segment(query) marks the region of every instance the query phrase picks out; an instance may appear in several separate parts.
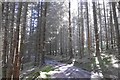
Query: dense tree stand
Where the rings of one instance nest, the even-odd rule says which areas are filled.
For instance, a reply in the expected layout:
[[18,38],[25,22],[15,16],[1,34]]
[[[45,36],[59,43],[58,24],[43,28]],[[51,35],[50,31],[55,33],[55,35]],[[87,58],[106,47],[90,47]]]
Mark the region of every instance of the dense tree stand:
[[42,1],[34,2],[36,1],[30,2],[18,2],[17,0],[13,0],[16,2],[8,2],[3,0],[0,4],[1,15],[0,24],[0,79],[5,80],[26,80],[49,79],[55,78],[66,79],[76,79],[80,80],[86,78],[84,79],[90,80],[91,78],[100,79],[104,78],[104,80],[108,79],[112,80],[116,80],[120,78],[120,68],[119,64],[120,60],[120,6],[120,1],[112,2],[108,0],[101,0],[103,1],[97,0],[98,1],[92,0],[77,0],[73,1],[71,0],[65,1],[67,0],[57,1]]

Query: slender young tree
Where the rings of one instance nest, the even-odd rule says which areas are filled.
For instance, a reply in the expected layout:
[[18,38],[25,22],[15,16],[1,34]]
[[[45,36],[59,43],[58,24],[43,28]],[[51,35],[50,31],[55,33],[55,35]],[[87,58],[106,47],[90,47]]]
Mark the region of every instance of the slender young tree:
[[111,47],[113,50],[113,45],[114,47],[113,42],[113,28],[114,30],[113,26],[113,22],[112,11],[111,4],[109,4],[110,6],[110,30],[111,34],[110,32],[111,38],[110,37],[111,41]]
[[79,11],[80,7],[79,4],[81,3],[78,3],[78,24],[79,34],[78,39],[79,37],[79,54],[80,52],[79,56],[82,57],[81,54],[81,34],[80,21],[80,9]]
[[104,0],[103,0],[103,4],[104,12],[104,16],[105,26],[105,30],[106,42],[106,51],[108,48],[108,39],[107,30],[107,26],[106,22],[107,24],[106,17],[106,13],[105,4]]
[[88,6],[88,2],[86,2],[86,7],[87,19],[87,38],[88,40],[87,41],[88,45],[87,43],[88,49],[88,53],[90,53],[90,32],[89,23],[89,19]]
[[84,18],[83,14],[84,16],[83,11],[83,4],[82,0],[81,0],[80,4],[81,2],[80,6],[81,4],[81,25],[82,29],[81,30],[81,36],[82,42],[81,45],[82,43],[81,48],[81,53],[82,51],[81,56],[84,54]]
[[102,23],[101,16],[101,12],[100,3],[98,1],[98,5],[99,13],[98,11],[99,16],[99,20],[100,28],[100,42],[101,52],[103,50],[103,46],[102,39],[103,38],[102,35]]
[[93,13],[94,25],[95,37],[95,39],[96,43],[95,41],[96,45],[96,56],[99,57],[100,57],[99,44],[99,38],[98,27],[97,20],[96,9],[95,2],[91,2],[93,3]]
[[72,46],[72,33],[71,29],[72,31],[71,26],[71,4],[70,0],[69,1],[69,29],[68,27],[69,34],[69,51],[70,59],[74,58],[73,57]]
[[[18,66],[19,70],[24,68],[22,68],[23,62],[23,55],[25,52],[25,41],[26,27],[26,21],[28,8],[28,3],[24,3],[23,16],[22,15],[23,19],[22,18],[23,22],[21,29],[21,34],[20,47],[20,52],[19,65]],[[19,73],[20,75],[20,72]]]

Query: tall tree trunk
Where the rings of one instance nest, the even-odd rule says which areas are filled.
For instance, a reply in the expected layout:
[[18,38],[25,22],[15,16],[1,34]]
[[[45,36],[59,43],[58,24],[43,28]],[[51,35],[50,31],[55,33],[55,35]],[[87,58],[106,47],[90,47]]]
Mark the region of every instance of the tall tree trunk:
[[116,34],[117,41],[118,53],[118,58],[120,61],[120,37],[119,26],[117,17],[116,12],[116,6],[115,8],[116,3],[114,2],[112,2],[113,15],[115,27],[116,32],[115,30]]
[[109,13],[109,9],[107,9],[107,17],[106,15],[107,19],[107,23],[108,27],[107,30],[108,28],[107,32],[108,40],[107,38],[108,42],[108,49],[109,49],[111,45],[110,44],[110,20]]
[[[4,6],[5,8],[4,9],[5,9],[5,16],[4,17],[5,17],[5,22],[3,26],[4,26],[4,41],[3,41],[3,55],[2,55],[2,64],[3,66],[2,66],[2,79],[6,79],[6,73],[7,73],[7,62],[6,62],[6,59],[7,57],[6,57],[8,53],[7,53],[7,50],[8,50],[8,41],[7,40],[8,33],[7,32],[8,32],[8,28],[7,28],[8,27],[8,8],[9,8],[8,4],[10,4],[7,2],[7,3],[4,3]],[[4,12],[2,14],[4,13]],[[4,11],[4,10],[3,10]]]
[[[96,7],[95,2],[93,2],[93,11],[94,25],[95,36],[96,50],[96,58],[98,59],[99,65],[100,67],[102,72],[103,78],[105,77],[104,74],[105,73],[103,68],[101,67],[104,65],[102,61],[101,63],[102,60],[100,55],[99,44],[99,38],[98,27],[97,20]],[[97,67],[97,64],[94,66]],[[98,68],[97,71],[98,73]]]
[[13,47],[14,49],[13,42],[14,42],[13,39],[14,27],[13,28],[14,24],[14,19],[15,7],[15,3],[11,3],[11,20],[10,25],[11,23],[10,28],[11,26],[10,33],[10,55],[8,59],[10,59],[8,61],[9,65],[8,63],[7,75],[7,79],[10,80],[11,80],[13,73],[13,62],[14,54],[13,49],[14,51]]
[[[24,68],[22,66],[23,64],[23,55],[25,52],[25,39],[26,27],[26,23],[27,13],[28,7],[28,3],[24,3],[23,16],[23,24],[21,28],[21,36],[20,49],[20,54],[19,63],[19,67],[18,65],[19,70]],[[19,73],[20,75],[20,72]]]
[[19,62],[19,57],[20,59],[19,54],[19,35],[20,29],[19,31],[20,27],[20,21],[22,8],[22,3],[20,2],[18,6],[17,20],[16,26],[16,30],[15,35],[16,33],[16,37],[15,44],[16,42],[15,48],[15,52],[14,50],[15,54],[14,67],[13,80],[19,80],[19,64],[18,66]]
[[87,18],[87,38],[88,40],[87,41],[88,45],[87,43],[88,49],[88,53],[90,53],[90,45],[91,47],[90,42],[90,37],[89,24],[89,20],[88,7],[88,2],[86,2],[86,6]]
[[81,46],[81,33],[80,20],[80,10],[79,10],[80,8],[79,4],[81,3],[78,3],[78,22],[79,34],[79,53],[80,59],[82,57]]
[[43,47],[42,50],[43,50],[41,54],[42,54],[41,57],[41,64],[42,66],[45,62],[45,61],[44,57],[46,49],[45,48],[45,39],[46,33],[45,35],[46,31],[46,21],[47,17],[46,19],[47,15],[47,12],[48,2],[45,2],[44,7],[44,12],[43,17],[44,15],[43,26],[43,40],[42,44],[43,42],[42,47]]
[[[81,55],[81,59],[83,54],[84,56],[84,18],[83,14],[84,16],[83,11],[83,4],[82,0],[81,0],[80,4],[81,2],[81,28],[82,26],[81,33],[81,38],[82,42],[81,45],[82,43],[81,50],[82,50],[81,53],[82,51]],[[87,27],[88,27],[88,26],[87,25]]]
[[78,26],[78,32],[79,30],[78,36],[79,46],[78,44],[79,49],[77,50],[79,50],[79,54],[78,54],[81,58],[81,48],[80,45],[81,47],[81,43],[80,40],[81,42],[80,38],[81,40],[80,35],[80,29],[81,31],[80,26],[80,9],[79,11],[80,7],[78,2],[78,24],[77,22]]
[[[37,46],[38,50],[37,48],[38,52],[37,50],[38,57],[37,61],[38,59],[37,63],[37,66],[41,66],[46,62],[44,62],[45,48],[45,39],[46,25],[46,21],[47,7],[48,3],[46,1],[43,5],[43,2],[41,2],[41,17],[38,17],[38,33],[37,31],[38,39],[38,45]],[[41,22],[39,21],[41,18]]]
[[[30,25],[29,37],[29,41],[28,46],[29,44],[28,49],[28,59],[26,60],[31,61],[31,54],[33,53],[32,50],[33,46],[32,48],[33,44],[33,36],[32,36],[34,31],[32,30],[34,30],[33,27],[33,10],[34,6],[33,8],[34,3],[31,3],[31,12],[30,23],[29,27]],[[36,42],[37,42],[37,41],[36,40]],[[35,47],[35,49],[36,49],[36,48]],[[36,52],[35,53],[36,55]],[[36,59],[36,56],[35,57]],[[35,62],[36,62],[36,61],[35,60]]]
[[[40,6],[40,1],[37,6],[37,10],[38,12],[37,16],[38,22],[37,20],[37,25],[36,38],[36,47],[35,60],[35,64],[33,65],[38,66],[39,66],[40,57],[41,55],[40,56],[41,52],[40,53],[41,45],[41,37],[40,32],[42,35],[41,30],[42,19],[43,9],[43,2],[41,2],[41,7]],[[41,12],[41,14],[40,14],[39,7],[41,8]],[[40,15],[39,17],[39,13]]]
[[105,4],[104,0],[103,1],[104,14],[105,26],[105,30],[106,42],[106,51],[108,48],[108,41],[107,28],[106,19],[106,15]]
[[99,11],[99,18],[100,30],[100,40],[101,52],[103,50],[103,46],[102,39],[102,28],[101,23],[102,25],[101,20],[101,12],[100,3],[98,3]]
[[110,6],[110,26],[111,38],[111,47],[113,50],[113,19],[112,15],[111,4]]
[[68,27],[69,33],[68,32],[69,36],[69,51],[70,59],[74,58],[73,57],[72,46],[72,34],[70,33],[72,33],[71,29],[72,31],[71,26],[71,9],[70,11],[71,7],[71,3],[70,0],[69,1],[69,29]]
[[95,2],[93,2],[93,12],[94,24],[95,37],[96,45],[96,56],[99,57],[100,57],[99,44],[99,38],[98,27],[97,20],[96,9]]

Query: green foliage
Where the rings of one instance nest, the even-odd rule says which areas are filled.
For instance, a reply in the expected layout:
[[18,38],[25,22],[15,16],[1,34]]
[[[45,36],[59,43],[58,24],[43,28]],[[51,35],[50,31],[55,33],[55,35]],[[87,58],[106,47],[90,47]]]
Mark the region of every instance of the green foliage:
[[30,62],[23,64],[23,66],[25,70],[29,68],[32,68],[33,66],[33,62]]
[[25,80],[31,80],[36,79],[39,75],[40,77],[40,72],[36,72],[32,74],[31,75],[31,76]]
[[77,61],[75,61],[74,66],[81,68],[88,71],[91,71],[91,62],[85,63],[81,63],[81,64]]
[[41,74],[39,72],[35,72],[34,74],[34,78],[36,78]]
[[46,74],[47,77],[50,77],[52,75]]
[[43,69],[40,71],[45,72],[53,71],[55,69],[51,66],[44,66],[46,67],[42,68]]
[[96,64],[95,58],[94,57],[93,59],[92,57],[91,62],[93,65],[94,67]]
[[84,47],[84,52],[87,53],[88,52],[88,48],[86,47]]
[[[36,72],[31,74],[29,78],[25,79],[27,80],[31,80],[36,79],[39,75],[40,77],[40,71],[45,72],[53,71],[55,69],[51,66],[46,66]],[[50,77],[50,75],[48,74],[44,74],[48,77]],[[41,79],[44,80],[51,80],[48,78],[46,79]]]
[[107,65],[111,63],[111,62],[110,58],[103,58],[103,61],[105,65]]

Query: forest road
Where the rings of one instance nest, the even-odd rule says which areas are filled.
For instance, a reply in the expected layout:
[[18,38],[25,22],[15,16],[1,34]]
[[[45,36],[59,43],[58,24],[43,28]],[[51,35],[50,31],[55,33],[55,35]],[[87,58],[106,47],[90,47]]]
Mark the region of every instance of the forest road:
[[97,80],[95,79],[99,80],[101,78],[99,76],[87,71],[80,68],[78,68],[74,66],[72,65],[74,64],[67,64],[63,63],[53,60],[46,60],[46,62],[45,60],[46,64],[51,66],[55,68],[55,70],[50,73],[52,73],[54,74],[51,74],[51,78],[70,78],[66,80],[68,80],[72,78],[74,78],[76,80],[76,79],[79,80],[83,79],[84,80],[90,80],[94,79]]

